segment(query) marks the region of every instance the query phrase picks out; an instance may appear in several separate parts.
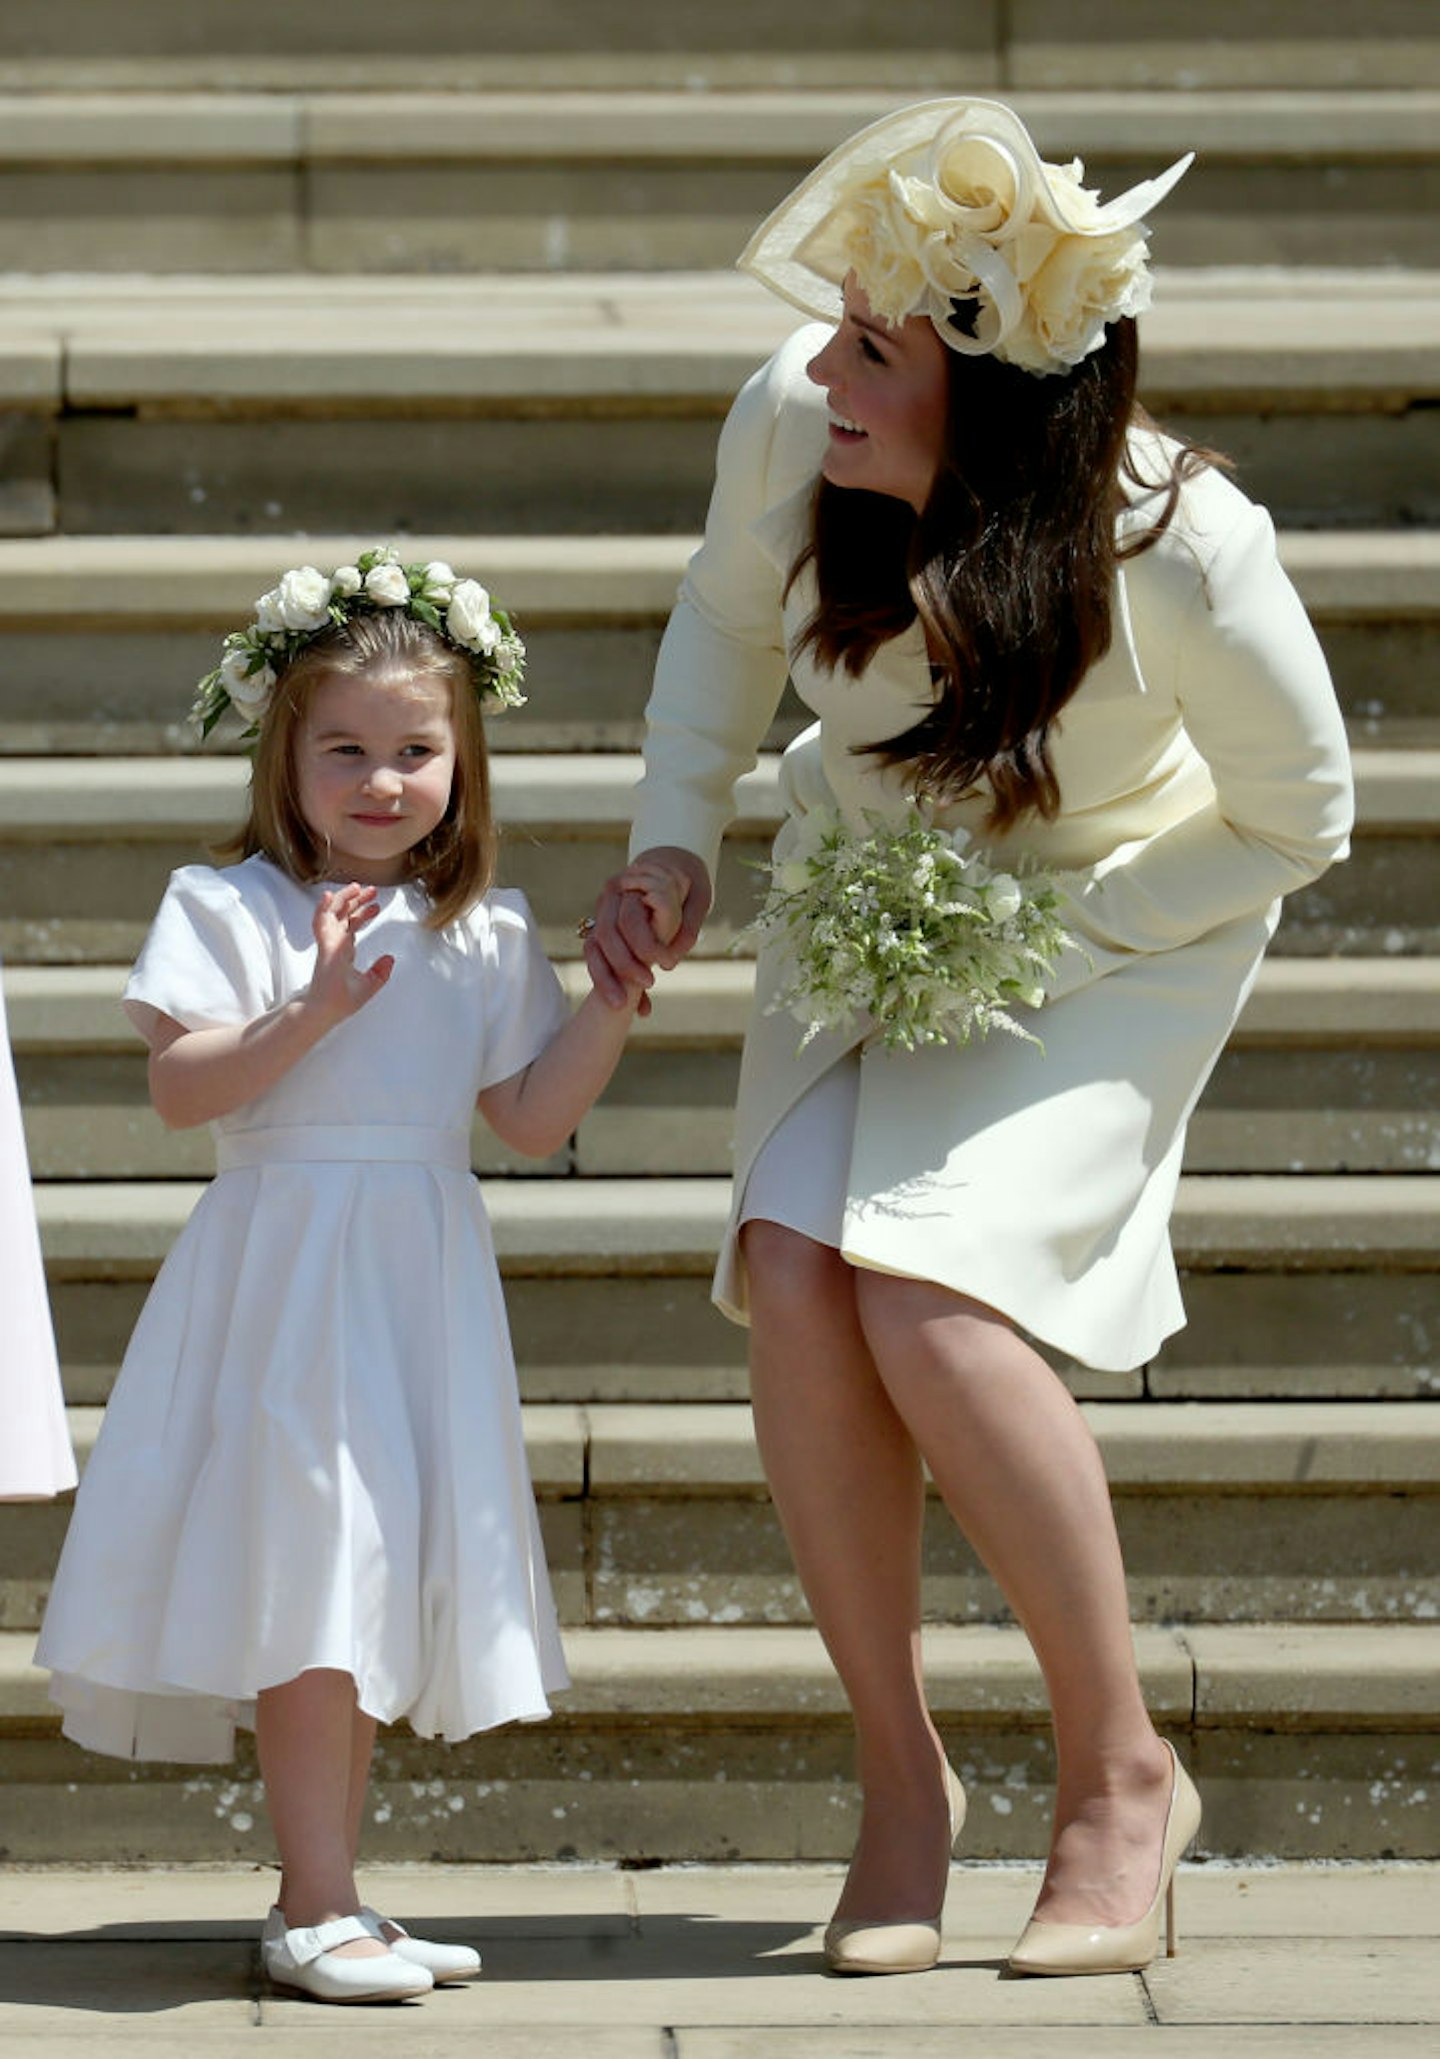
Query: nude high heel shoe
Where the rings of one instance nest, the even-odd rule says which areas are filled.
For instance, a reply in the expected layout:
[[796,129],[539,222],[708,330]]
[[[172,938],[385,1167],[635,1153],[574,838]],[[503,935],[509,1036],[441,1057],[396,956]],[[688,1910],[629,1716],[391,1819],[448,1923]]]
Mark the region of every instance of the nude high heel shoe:
[[[933,1968],[939,1956],[943,1899],[941,1909],[932,1920],[884,1922],[843,1919],[832,1920],[824,1934],[823,1949],[827,1970],[837,1974],[897,1974],[925,1971]],[[967,1801],[964,1787],[947,1762],[945,1772],[952,1856],[956,1849],[965,1820]]]
[[1175,1872],[1182,1854],[1199,1830],[1201,1806],[1198,1794],[1167,1740],[1173,1767],[1172,1789],[1162,1844],[1156,1896],[1143,1916],[1131,1925],[1109,1927],[1050,1923],[1031,1919],[1007,1963],[1013,1973],[1035,1975],[1081,1975],[1140,1971],[1154,1959],[1158,1952],[1161,1906],[1166,1910],[1166,1956],[1175,1957],[1177,1942],[1175,1918]]

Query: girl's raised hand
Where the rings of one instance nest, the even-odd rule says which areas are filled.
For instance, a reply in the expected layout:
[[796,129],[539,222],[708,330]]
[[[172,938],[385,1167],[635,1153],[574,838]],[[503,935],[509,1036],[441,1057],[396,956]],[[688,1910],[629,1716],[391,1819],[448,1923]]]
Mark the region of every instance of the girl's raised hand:
[[312,925],[317,948],[316,968],[307,997],[311,1005],[337,1022],[357,1012],[386,984],[394,967],[394,956],[386,954],[363,970],[356,965],[356,935],[378,912],[375,886],[352,884],[322,894]]

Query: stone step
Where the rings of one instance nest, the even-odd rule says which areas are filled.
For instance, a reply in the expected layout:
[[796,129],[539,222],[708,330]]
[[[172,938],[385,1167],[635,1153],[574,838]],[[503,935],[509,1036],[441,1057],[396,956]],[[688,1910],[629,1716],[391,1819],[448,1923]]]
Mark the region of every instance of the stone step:
[[[1436,1275],[1440,1268],[1440,1176],[1184,1176],[1172,1230],[1190,1321],[1147,1369],[1120,1378],[1068,1369],[1076,1393],[1100,1398],[1227,1399],[1425,1399],[1439,1393]],[[726,1181],[701,1177],[578,1179],[489,1179],[481,1184],[494,1222],[524,1397],[533,1401],[725,1401],[744,1396],[744,1334],[718,1317],[708,1302],[708,1282],[729,1199]],[[40,1183],[36,1198],[68,1397],[76,1405],[102,1403],[149,1284],[202,1189],[196,1182]]]
[[[693,90],[460,91],[451,80],[401,92],[0,92],[0,264],[23,271],[384,272],[664,269],[729,265],[756,225],[835,144],[912,96],[894,88],[698,93]],[[1342,250],[1363,268],[1440,263],[1440,92],[1412,84],[1405,90],[1018,93],[1012,101],[1049,157],[1083,157],[1090,182],[1112,194],[1189,147],[1198,161],[1165,208],[1162,249],[1169,265],[1331,263]]]
[[1083,10],[1059,1],[853,0],[779,10],[761,0],[733,0],[723,9],[655,0],[489,0],[483,12],[455,6],[453,0],[415,0],[401,13],[377,0],[349,0],[343,37],[336,37],[334,8],[314,0],[190,0],[181,14],[162,0],[8,0],[0,26],[0,81],[24,91],[90,86],[336,90],[453,87],[741,89],[755,86],[901,88],[914,95],[1042,88],[1206,88],[1406,87],[1440,83],[1440,36],[1430,10],[1415,0],[1333,0],[1319,15],[1310,0],[1168,0],[1164,9],[1137,9],[1133,0],[1090,0]]
[[[1440,960],[1271,960],[1191,1124],[1186,1166],[1200,1172],[1396,1172],[1440,1170]],[[125,975],[121,967],[12,967],[5,975],[6,1004],[33,1176],[43,1180],[177,1178],[209,1175],[214,1157],[208,1130],[168,1132],[149,1109],[143,1046],[118,1005]],[[567,1150],[546,1163],[545,1171],[594,1175],[728,1173],[740,1047],[753,982],[747,962],[691,961],[661,983],[653,1015],[636,1023],[626,1062]],[[471,1161],[481,1173],[537,1169],[507,1153],[477,1118]],[[582,965],[561,968],[574,998],[589,985]]]
[[[133,960],[172,868],[197,861],[242,813],[246,767],[238,758],[196,758],[0,760],[0,955],[14,964]],[[1434,883],[1434,835],[1440,823],[1440,753],[1363,749],[1355,755],[1361,820],[1351,859],[1288,900],[1276,947],[1287,954],[1410,955],[1440,951]],[[548,946],[557,955],[574,955],[577,911],[589,907],[599,882],[622,864],[638,760],[619,754],[554,757],[515,753],[496,758],[493,800],[504,828],[500,877],[528,892]],[[754,863],[764,856],[778,820],[777,759],[771,754],[740,785],[737,817],[726,840],[705,948],[712,955],[726,950],[757,904]]]
[[[1085,1404],[1110,1479],[1129,1578],[1131,1615],[1136,1622],[1415,1621],[1440,1618],[1440,1402],[1409,1403]],[[766,1491],[747,1406],[647,1405],[528,1405],[525,1410],[526,1440],[560,1618],[568,1628],[804,1623],[809,1617]],[[0,1629],[36,1628],[69,1518],[63,1503],[0,1505]],[[931,1492],[926,1535],[925,1611],[950,1623],[1007,1621],[1003,1601]],[[99,1430],[102,1408],[71,1409],[71,1433],[83,1468]]]
[[[190,683],[211,667],[222,634],[242,621],[285,563],[305,559],[328,568],[350,560],[374,538],[349,532],[298,539],[244,536],[59,536],[0,539],[0,754],[150,755],[194,746],[186,721]],[[494,750],[590,750],[638,745],[657,643],[695,537],[690,535],[556,536],[444,534],[409,537],[406,551],[476,569],[516,612],[529,646],[529,704],[489,729]],[[1427,742],[1440,678],[1440,532],[1414,530],[1286,532],[1281,553],[1326,647],[1342,704],[1362,741]],[[804,711],[787,702],[774,737],[793,731]]]
[[[147,287],[117,308],[92,291],[60,309],[43,279],[9,292],[0,311],[0,407],[6,407],[0,528],[10,534],[170,531],[181,533],[460,529],[473,525],[520,532],[691,531],[702,518],[712,474],[716,424],[740,383],[793,326],[793,313],[741,275],[687,273],[661,279],[408,281],[400,297],[384,282],[327,284],[304,303],[284,281],[274,299],[252,279],[226,300]],[[1403,275],[1392,290],[1363,297],[1268,289],[1208,292],[1204,277],[1162,295],[1146,321],[1145,396],[1164,420],[1236,458],[1244,484],[1287,526],[1367,528],[1434,523],[1440,516],[1440,288],[1431,274]]]
[[[815,1632],[800,1627],[705,1628],[571,1630],[566,1640],[574,1684],[549,1724],[512,1726],[446,1750],[392,1730],[379,1741],[365,1833],[370,1860],[842,1859],[858,1830],[850,1719]],[[1135,1642],[1142,1684],[1158,1726],[1176,1738],[1205,1795],[1202,1855],[1334,1859],[1431,1856],[1437,1847],[1436,1767],[1440,1630],[1432,1625],[1264,1624],[1137,1628]],[[248,1736],[233,1768],[128,1765],[84,1754],[60,1740],[27,1632],[0,1636],[0,1778],[6,1786],[6,1851],[11,1862],[272,1861],[270,1836]],[[972,1796],[966,1857],[1039,1857],[1047,1847],[1053,1773],[1043,1686],[1026,1640],[1012,1628],[932,1625],[925,1634],[927,1690],[940,1732]]]

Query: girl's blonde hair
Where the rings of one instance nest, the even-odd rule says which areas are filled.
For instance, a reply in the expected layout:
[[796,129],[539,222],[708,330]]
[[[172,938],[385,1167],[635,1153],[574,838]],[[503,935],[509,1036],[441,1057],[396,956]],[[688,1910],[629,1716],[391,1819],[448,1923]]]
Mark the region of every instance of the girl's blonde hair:
[[482,718],[468,656],[407,615],[397,611],[360,615],[314,638],[280,674],[262,718],[253,758],[247,821],[216,853],[226,859],[263,855],[299,882],[310,883],[328,876],[329,844],[316,836],[300,811],[295,766],[295,742],[317,688],[336,678],[404,679],[445,685],[457,750],[449,805],[437,828],[406,854],[408,878],[424,888],[431,905],[426,926],[441,930],[480,899],[494,880],[498,840],[490,806],[488,755]]

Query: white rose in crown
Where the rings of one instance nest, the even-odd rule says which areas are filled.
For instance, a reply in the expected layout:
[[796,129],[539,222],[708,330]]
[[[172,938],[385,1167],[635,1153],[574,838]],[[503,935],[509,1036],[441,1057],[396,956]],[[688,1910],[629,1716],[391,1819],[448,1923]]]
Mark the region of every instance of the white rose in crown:
[[446,615],[446,626],[449,635],[462,646],[488,653],[494,650],[500,639],[500,631],[490,612],[490,598],[486,589],[474,580],[464,579],[455,584]]
[[332,595],[337,598],[344,599],[351,598],[360,592],[364,582],[357,567],[348,564],[337,568],[331,579]]
[[249,720],[254,720],[263,712],[276,679],[276,674],[267,662],[253,671],[248,670],[251,662],[250,653],[243,649],[227,651],[219,668],[221,681],[237,711]]
[[443,561],[431,561],[424,566],[424,582],[420,597],[438,606],[447,604],[451,600],[457,584],[457,576],[453,569]]
[[323,627],[327,620],[332,588],[330,579],[313,567],[303,566],[286,572],[276,587],[257,604],[257,616],[262,627],[272,634],[277,629],[291,632],[309,632]]
[[398,563],[384,562],[371,567],[365,576],[364,586],[366,594],[377,606],[386,607],[404,606],[409,602],[411,595],[409,580],[403,568]]

